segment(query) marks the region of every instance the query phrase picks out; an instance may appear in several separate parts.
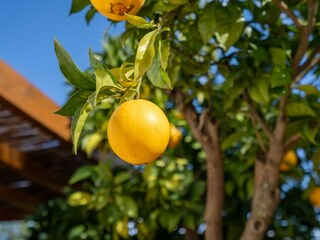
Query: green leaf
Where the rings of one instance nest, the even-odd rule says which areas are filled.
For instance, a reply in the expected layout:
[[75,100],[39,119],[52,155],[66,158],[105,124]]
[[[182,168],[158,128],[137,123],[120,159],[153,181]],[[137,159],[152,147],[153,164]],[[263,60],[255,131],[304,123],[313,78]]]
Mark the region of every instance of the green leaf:
[[132,174],[128,172],[121,172],[119,173],[115,176],[113,181],[115,185],[121,184],[126,181],[130,179],[132,176]]
[[107,223],[110,224],[114,223],[115,222],[120,218],[121,214],[119,211],[118,207],[114,203],[110,203],[106,206],[105,211],[106,214],[105,215],[107,219]]
[[126,31],[121,34],[120,39],[121,46],[124,47],[126,42],[137,30],[136,28],[128,28],[130,29],[126,29]]
[[316,139],[315,138],[317,134],[319,129],[318,128],[310,129],[311,128],[307,125],[303,125],[302,129],[301,130],[301,134],[304,138],[305,139],[315,145],[317,145]]
[[[125,14],[125,17],[128,22],[134,26],[138,27],[142,25],[149,25],[150,23],[143,18],[139,16],[129,14]],[[153,24],[151,24],[154,26],[157,26]]]
[[248,135],[249,134],[245,131],[240,130],[232,134],[225,138],[224,139],[221,144],[221,149],[224,150],[228,149],[228,148],[233,146],[234,144],[238,142],[244,137]]
[[124,94],[122,96],[120,100],[120,104],[124,103],[125,102],[134,98],[138,92],[138,90],[134,88],[128,88]]
[[251,198],[253,194],[254,188],[254,178],[250,177],[250,179],[249,177],[246,183],[246,196],[247,198]]
[[231,196],[234,192],[235,185],[233,181],[226,181],[225,186],[224,185],[225,189],[226,195]]
[[125,86],[131,86],[136,85],[137,81],[134,81],[134,66],[133,64],[128,62],[124,62],[121,66],[118,73],[121,81],[122,81],[121,84]]
[[163,13],[172,11],[177,8],[179,7],[179,5],[173,4],[169,2],[160,1],[156,1],[153,7],[153,12],[161,12]]
[[77,183],[77,182],[85,180],[91,177],[95,170],[94,166],[83,166],[76,170],[76,171],[70,178],[68,183],[71,185]]
[[105,137],[100,133],[96,132],[85,136],[83,139],[82,143],[83,149],[89,157],[91,157],[93,152],[99,145],[103,139]]
[[265,51],[265,48],[261,46],[257,46],[257,48],[255,49],[253,49],[252,54],[254,58],[255,62],[254,60],[255,67],[256,65],[257,67],[261,64],[260,63],[270,58],[269,54],[268,53],[266,49]]
[[77,153],[78,144],[80,136],[81,133],[86,120],[90,112],[93,108],[92,107],[89,103],[85,103],[84,105],[78,108],[75,112],[74,116],[72,120],[71,129],[72,136],[74,149],[74,152]]
[[320,94],[320,92],[315,86],[311,85],[301,85],[296,88],[303,91],[308,95],[312,95],[319,96]]
[[81,71],[73,61],[70,56],[67,52],[58,41],[59,40],[54,39],[54,46],[60,69],[63,74],[70,83],[76,87],[80,89],[87,90],[94,90],[95,88],[95,79],[91,76],[88,74]]
[[193,184],[192,191],[192,199],[194,200],[198,200],[202,197],[206,190],[206,182],[204,181],[197,181]]
[[265,105],[269,103],[269,86],[268,81],[266,78],[262,77],[260,78],[255,80],[254,84],[250,90],[249,93],[250,97],[256,102],[260,104],[264,104]]
[[212,38],[216,30],[217,25],[216,24],[215,13],[215,9],[217,5],[213,2],[212,2],[205,7],[202,13],[199,17],[197,24],[200,35],[202,39],[205,44]]
[[187,212],[185,217],[184,218],[184,222],[187,228],[192,229],[190,230],[195,230],[196,228],[196,224],[195,217],[192,213],[188,212]]
[[171,81],[166,71],[159,67],[157,63],[154,63],[147,73],[148,78],[153,85],[160,88],[167,89],[172,89],[171,82]]
[[97,185],[101,184],[101,180],[105,181],[104,182],[104,184],[106,183],[110,184],[113,178],[113,173],[110,164],[105,162],[100,162],[98,166],[99,166],[98,170],[99,178],[101,179],[97,179],[97,181],[96,185]]
[[110,202],[110,190],[105,188],[100,188],[95,194],[92,199],[93,204],[96,211],[101,211],[104,207],[105,209],[106,205]]
[[286,115],[290,117],[296,117],[309,116],[316,117],[316,113],[307,105],[305,103],[299,102],[292,102],[294,103],[289,103],[286,107]]
[[272,60],[274,64],[279,66],[283,68],[285,67],[286,61],[286,50],[281,48],[274,47],[270,47],[269,49],[272,59]]
[[116,230],[119,235],[123,238],[125,239],[129,238],[128,227],[128,218],[124,218],[124,219],[118,221],[116,225]]
[[159,44],[153,60],[153,62],[150,69],[147,72],[147,76],[150,81],[154,86],[165,89],[172,89],[171,82],[171,81],[167,73],[161,66],[161,60],[159,55],[161,51],[161,44]]
[[271,79],[271,83],[272,87],[282,86],[287,84],[291,82],[291,75],[289,70],[285,68],[279,66],[275,66],[273,69],[273,71]]
[[168,65],[169,58],[170,52],[170,43],[169,41],[165,41],[159,40],[160,58],[161,67],[162,67],[165,71]]
[[98,60],[95,55],[91,48],[89,48],[89,55],[90,63],[93,69],[98,70],[96,69],[105,70],[109,70],[107,66],[108,65],[106,65]]
[[187,0],[169,0],[169,2],[173,4],[180,5],[188,4],[190,2]]
[[179,223],[181,218],[181,214],[179,212],[175,212],[163,210],[163,211],[160,212],[159,217],[159,221],[162,226],[163,227],[169,231],[167,232],[173,232],[177,227]]
[[94,104],[93,106],[96,106],[98,97],[101,92],[105,90],[110,90],[111,92],[110,96],[111,95],[114,95],[115,93],[119,93],[123,91],[123,89],[120,84],[116,83],[114,77],[110,71],[102,70],[103,69],[98,69],[94,71],[94,73],[96,77],[96,91],[95,95]]
[[73,193],[68,197],[68,204],[71,206],[79,206],[88,205],[90,203],[91,199],[91,194],[82,191],[78,191]]
[[72,240],[79,239],[81,234],[86,231],[86,227],[83,225],[77,225],[73,227],[69,230],[68,235],[68,239]]
[[145,73],[151,67],[155,53],[154,44],[155,38],[158,34],[158,30],[154,30],[146,34],[140,41],[138,45],[135,61],[135,63],[134,70],[135,68],[134,76],[134,80],[137,80],[142,77]]
[[93,18],[96,12],[97,12],[94,7],[91,7],[87,13],[86,12],[85,19],[87,24],[91,23],[90,22]]
[[134,218],[138,216],[138,206],[134,199],[132,197],[123,195],[115,195],[115,200],[117,205],[121,211],[129,217],[133,217]]
[[237,42],[241,35],[244,27],[244,19],[240,10],[234,6],[233,6],[229,3],[227,7],[218,6],[220,7],[215,10],[214,18],[215,16],[216,26],[216,30],[215,34],[218,41],[225,49],[226,50],[235,43]]
[[91,91],[83,90],[78,90],[73,94],[63,106],[63,107],[54,113],[59,114],[65,116],[73,116],[77,108],[81,106],[86,102],[88,98],[92,93]]
[[90,1],[91,0],[74,0],[72,1],[72,5],[70,11],[69,15],[70,14],[71,14],[79,12],[85,8],[87,6],[91,4]]

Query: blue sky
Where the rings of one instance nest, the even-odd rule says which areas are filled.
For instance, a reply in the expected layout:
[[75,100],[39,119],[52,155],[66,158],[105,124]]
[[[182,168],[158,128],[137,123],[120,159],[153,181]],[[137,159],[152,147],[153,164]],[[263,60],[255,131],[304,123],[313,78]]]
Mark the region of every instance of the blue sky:
[[[29,1],[17,0],[1,0],[0,5],[0,59],[3,60],[53,100],[60,105],[64,103],[67,97],[69,88],[66,86],[64,78],[60,72],[54,52],[53,43],[53,38],[56,37],[66,49],[80,68],[85,70],[89,65],[88,50],[90,46],[95,51],[101,51],[104,31],[109,27],[110,23],[106,18],[98,14],[94,18],[88,27],[85,21],[84,16],[85,12],[69,16],[69,11],[72,0],[56,0],[52,1],[36,0]],[[110,34],[114,35],[118,34],[119,27],[110,29]]]

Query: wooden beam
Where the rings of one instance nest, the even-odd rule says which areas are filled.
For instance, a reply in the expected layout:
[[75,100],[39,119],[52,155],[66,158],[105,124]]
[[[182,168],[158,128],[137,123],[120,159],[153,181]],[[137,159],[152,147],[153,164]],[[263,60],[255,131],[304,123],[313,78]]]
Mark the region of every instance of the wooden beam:
[[0,184],[0,199],[10,205],[29,213],[32,213],[35,209],[39,202],[38,200],[30,196],[15,190],[9,188],[5,185],[1,183]]
[[69,119],[53,113],[59,109],[59,106],[50,99],[18,73],[11,68],[11,67],[1,60],[0,61],[0,102],[6,105],[12,110],[18,111],[25,118],[30,120],[44,131],[46,131],[64,141],[70,142],[70,138]]
[[8,221],[21,220],[26,218],[30,213],[31,212],[27,212],[19,210],[12,210],[0,209],[0,221]]
[[58,193],[61,193],[62,189],[64,185],[61,181],[61,177],[51,172],[44,168],[36,162],[29,159],[24,154],[17,150],[11,147],[7,144],[3,142],[0,142],[0,163],[1,163],[27,178],[46,188]]
[[9,221],[25,219],[31,212],[26,211],[19,209],[0,209],[0,221]]

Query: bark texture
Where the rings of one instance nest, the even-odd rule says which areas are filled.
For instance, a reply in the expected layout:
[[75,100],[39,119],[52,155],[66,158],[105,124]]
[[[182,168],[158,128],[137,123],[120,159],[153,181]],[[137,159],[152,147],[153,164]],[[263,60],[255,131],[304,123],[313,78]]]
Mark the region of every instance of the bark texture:
[[200,116],[197,114],[192,104],[187,104],[182,109],[185,116],[195,137],[201,144],[206,154],[207,180],[206,211],[205,209],[204,220],[206,224],[205,239],[208,240],[223,240],[222,225],[223,227],[221,214],[223,209],[224,193],[224,177],[223,160],[219,140],[219,130],[218,125],[205,109]]
[[[274,127],[272,131],[268,129],[268,127],[261,116],[256,111],[247,95],[244,95],[244,99],[247,103],[254,121],[259,124],[268,139],[268,148],[264,149],[265,155],[265,159],[256,161],[255,166],[255,180],[254,193],[251,208],[250,215],[240,240],[259,240],[263,238],[268,227],[269,226],[280,200],[279,191],[279,165],[284,154],[293,144],[299,140],[299,135],[293,135],[284,143],[284,138],[286,125],[285,110],[286,102],[292,89],[288,88],[287,94],[282,96],[279,103],[279,113]],[[300,81],[306,74],[311,69],[320,61],[320,59],[316,57],[320,50],[320,47],[316,48],[302,65],[301,64],[303,58],[306,54],[309,48],[309,38],[315,23],[315,17],[318,11],[319,0],[308,0],[308,15],[306,24],[302,23],[299,17],[288,7],[284,1],[278,0],[272,0],[275,5],[290,18],[300,31],[300,37],[298,47],[292,61],[293,73],[290,87],[292,87]]]
[[280,198],[279,195],[279,176],[278,163],[280,162],[284,152],[283,144],[276,141],[272,142],[268,153],[267,154],[265,163],[258,160],[255,165],[255,185],[254,194],[251,207],[250,217],[246,224],[245,229],[241,237],[241,240],[258,240],[263,238],[268,227],[272,219],[277,206],[278,206]]
[[184,240],[199,240],[199,236],[196,230],[193,230],[186,228],[186,234],[184,236]]

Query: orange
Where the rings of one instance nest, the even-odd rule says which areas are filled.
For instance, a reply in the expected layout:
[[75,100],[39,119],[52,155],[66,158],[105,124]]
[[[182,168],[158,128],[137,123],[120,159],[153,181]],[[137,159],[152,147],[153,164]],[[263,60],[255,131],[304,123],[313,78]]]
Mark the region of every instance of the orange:
[[296,166],[298,161],[295,151],[291,150],[289,150],[284,156],[281,161],[280,168],[279,166],[280,170],[281,171],[283,172],[291,170],[292,167]]
[[174,148],[180,143],[182,136],[182,135],[181,131],[177,128],[171,123],[170,124],[170,137],[168,145],[169,148]]
[[125,13],[131,14],[132,15],[136,15],[142,7],[144,4],[144,0],[90,0],[95,9],[100,13],[110,19],[116,21],[121,21],[126,19],[125,17]]
[[170,136],[170,124],[164,112],[156,105],[149,101],[141,99],[137,100],[130,100],[120,105],[112,114],[108,122],[107,133],[110,146],[116,155],[125,161],[132,164],[144,164],[149,163],[157,159],[165,150],[168,144]]
[[314,206],[320,208],[320,187],[315,187],[317,188],[314,188],[310,194],[309,199],[310,203]]

